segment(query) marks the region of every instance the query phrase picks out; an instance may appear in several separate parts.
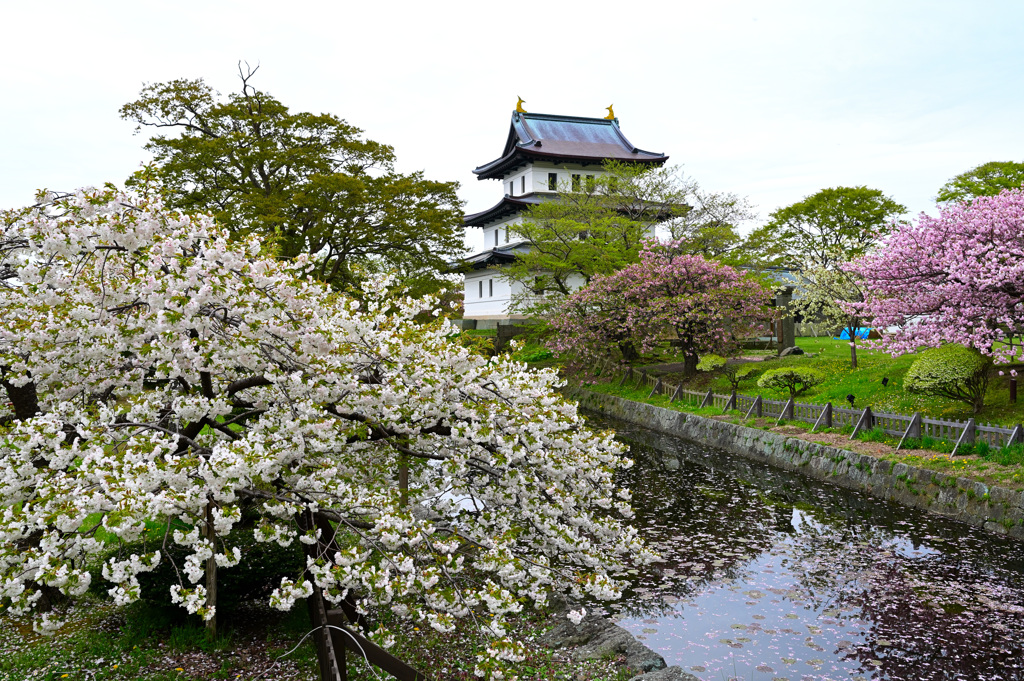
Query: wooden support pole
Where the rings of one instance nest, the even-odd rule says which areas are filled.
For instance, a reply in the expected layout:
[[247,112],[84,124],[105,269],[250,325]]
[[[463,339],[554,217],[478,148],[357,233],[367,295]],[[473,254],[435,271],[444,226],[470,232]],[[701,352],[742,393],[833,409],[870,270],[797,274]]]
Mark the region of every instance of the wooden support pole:
[[[336,649],[335,640],[329,627],[327,615],[323,597],[319,588],[314,586],[313,593],[307,599],[311,622],[315,630],[314,641],[316,648],[321,681],[347,681],[347,670],[345,666],[344,648]],[[336,633],[343,635],[340,631]]]
[[1017,399],[1017,379],[1014,377],[1012,377],[1009,382],[1009,398],[1011,403],[1016,403]]
[[811,429],[812,434],[819,426],[831,428],[832,423],[832,403],[828,402],[823,408]]
[[631,378],[633,370],[631,366],[628,366],[619,384],[619,388],[620,387],[624,386],[629,378]]
[[920,439],[922,434],[922,417],[919,412],[915,412],[912,416],[907,428],[896,448],[896,451],[899,451],[906,439],[910,438],[915,439]]
[[662,379],[659,377],[656,382],[656,383],[648,397],[649,400],[654,394],[661,394],[662,384]]
[[1024,426],[1017,424],[1012,430],[1007,442],[1006,447],[1017,443],[1024,442]]
[[677,385],[670,399],[670,404],[678,399],[679,395],[682,390],[682,384]]
[[[205,570],[205,576],[207,595],[207,604],[215,608],[217,604],[217,566],[215,555],[211,555],[206,561]],[[213,515],[214,503],[211,499],[206,506],[205,515],[204,537],[211,543],[214,554],[217,552],[214,543],[216,538]],[[206,621],[206,631],[209,639],[217,639],[217,617],[215,609],[213,617]]]
[[340,610],[328,610],[326,614],[328,623],[332,626],[344,628],[344,632],[332,630],[332,634],[336,634],[335,644],[337,648],[346,647],[354,653],[360,659],[364,659],[400,681],[429,681],[427,676],[406,663],[358,633],[345,626],[344,613]]
[[965,425],[949,457],[955,456],[958,449],[962,443],[973,443],[975,440],[976,427],[974,418],[970,418]]
[[762,399],[760,395],[757,395],[744,417],[744,420],[749,419],[752,413],[756,411],[756,416],[759,417],[762,415]]
[[698,408],[703,408],[713,403],[713,399],[714,395],[712,390],[709,389],[703,399]]
[[728,412],[731,409],[737,409],[737,391],[733,390],[727,403],[723,411],[723,414]]
[[865,407],[851,435],[850,439],[853,440],[861,430],[870,430],[874,425],[874,417],[870,407]]
[[777,421],[776,425],[781,424],[785,420],[793,420],[794,400],[791,396],[784,406]]

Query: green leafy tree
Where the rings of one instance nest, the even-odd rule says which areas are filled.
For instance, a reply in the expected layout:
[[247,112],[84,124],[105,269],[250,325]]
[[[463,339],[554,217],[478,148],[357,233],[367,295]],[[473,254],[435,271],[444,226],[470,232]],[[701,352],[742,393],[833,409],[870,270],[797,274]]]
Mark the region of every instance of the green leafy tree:
[[851,368],[857,368],[857,330],[865,325],[859,308],[848,303],[863,303],[865,299],[864,289],[861,277],[854,272],[820,267],[801,272],[801,285],[799,289],[799,296],[790,303],[790,309],[801,314],[805,320],[814,320],[823,323],[829,334],[839,335],[845,331],[850,338]]
[[504,278],[525,284],[526,294],[514,304],[519,311],[544,316],[573,291],[588,284],[597,275],[609,275],[638,260],[643,242],[653,236],[656,224],[674,241],[674,253],[719,259],[735,250],[742,240],[736,230],[737,224],[753,215],[746,200],[731,194],[706,192],[691,178],[685,177],[677,167],[645,167],[609,161],[604,167],[606,172],[577,187],[562,185],[557,196],[530,209],[522,222],[510,228],[517,236],[530,242],[530,251],[519,255],[515,263],[503,267]]
[[1020,189],[1024,183],[1024,163],[1012,162],[998,162],[994,161],[982,164],[952,178],[940,188],[936,200],[941,203],[969,203],[979,196],[994,196],[1006,189]]
[[989,371],[993,360],[974,349],[955,344],[948,344],[924,351],[913,363],[904,378],[904,387],[909,392],[923,395],[944,397],[970,405],[975,413],[980,412],[984,405],[984,399],[987,388]]
[[772,212],[768,223],[751,234],[746,243],[747,250],[758,252],[766,263],[807,269],[822,268],[834,270],[840,264],[854,259],[866,253],[884,236],[890,232],[893,221],[906,212],[906,207],[885,196],[880,190],[860,186],[826,188],[796,203]]
[[824,372],[816,369],[800,367],[784,367],[766,371],[758,380],[757,386],[765,389],[781,391],[787,391],[791,399],[810,388],[823,382],[826,377]]
[[442,274],[464,252],[460,202],[456,195],[457,183],[426,180],[422,172],[396,173],[392,147],[362,138],[362,131],[330,113],[291,112],[281,101],[249,84],[255,70],[240,70],[241,91],[223,98],[199,78],[144,85],[138,99],[121,107],[121,117],[155,132],[144,147],[154,154],[155,165],[149,172],[163,187],[172,206],[191,212],[210,212],[237,237],[255,232],[282,258],[312,255],[311,273],[339,288],[357,290],[365,274],[384,270],[417,291],[441,288]]

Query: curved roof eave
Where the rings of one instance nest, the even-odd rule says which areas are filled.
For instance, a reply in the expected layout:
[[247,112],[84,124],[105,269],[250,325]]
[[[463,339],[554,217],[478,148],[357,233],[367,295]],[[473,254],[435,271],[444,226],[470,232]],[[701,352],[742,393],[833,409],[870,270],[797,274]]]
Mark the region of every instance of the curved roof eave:
[[539,204],[543,199],[534,193],[517,197],[506,196],[491,208],[472,214],[465,215],[463,219],[463,225],[481,227],[488,223],[522,211]]
[[620,161],[628,163],[655,164],[664,164],[670,156],[636,149],[633,153],[637,156],[586,156],[575,154],[560,154],[519,147],[515,149],[507,155],[475,169],[471,172],[477,175],[479,180],[499,178],[507,172],[527,163],[546,160],[557,163],[603,164],[610,160]]

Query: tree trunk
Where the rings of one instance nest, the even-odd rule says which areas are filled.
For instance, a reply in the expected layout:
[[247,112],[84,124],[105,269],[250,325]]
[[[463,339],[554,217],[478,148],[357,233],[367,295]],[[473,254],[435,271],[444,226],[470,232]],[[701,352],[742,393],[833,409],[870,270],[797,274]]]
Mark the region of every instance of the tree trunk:
[[399,485],[401,498],[400,503],[402,508],[407,508],[409,504],[408,488],[409,482],[409,469],[407,459],[405,455],[400,455],[399,478]]
[[627,362],[632,362],[641,358],[634,345],[631,341],[620,341],[618,344],[623,360]]
[[[851,352],[851,368],[856,369],[858,365],[857,362],[857,358],[856,345],[855,340],[851,340],[850,344]],[[854,334],[851,334],[851,338],[855,338]]]
[[[38,399],[34,382],[32,382],[20,387],[15,387],[6,380],[0,377],[0,384],[5,390],[8,398],[13,406],[16,420],[22,421],[34,417],[39,411]],[[6,372],[4,367],[0,367],[0,375]]]
[[697,375],[697,365],[699,361],[699,356],[694,353],[684,353],[683,371],[683,375],[688,378]]
[[[217,600],[217,565],[214,554],[206,562],[206,575],[207,604],[215,609]],[[215,540],[215,533],[213,525],[213,501],[207,503],[206,512],[206,520],[204,534],[207,539],[213,544]],[[207,636],[211,639],[215,639],[217,635],[217,615],[215,610],[214,616],[206,621]],[[213,549],[215,554],[216,550],[215,545]]]

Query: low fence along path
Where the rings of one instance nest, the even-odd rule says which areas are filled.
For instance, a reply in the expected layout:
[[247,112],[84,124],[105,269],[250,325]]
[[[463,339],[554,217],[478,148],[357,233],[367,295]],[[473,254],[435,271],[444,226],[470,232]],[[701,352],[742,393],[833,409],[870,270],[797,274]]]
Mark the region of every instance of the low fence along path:
[[878,428],[889,434],[900,438],[897,450],[908,440],[926,437],[954,442],[953,455],[962,444],[982,442],[996,448],[1024,442],[1024,428],[1019,424],[1009,428],[987,424],[978,424],[972,417],[966,421],[959,421],[927,418],[918,413],[906,415],[873,411],[870,407],[857,409],[834,406],[831,402],[822,405],[797,402],[793,400],[775,400],[733,392],[727,395],[689,390],[664,382],[661,378],[648,375],[644,370],[621,366],[607,360],[601,360],[595,366],[595,374],[615,378],[621,374],[620,387],[632,381],[638,386],[651,387],[649,397],[657,394],[670,396],[670,403],[679,400],[702,407],[718,407],[724,411],[737,410],[745,414],[744,418],[756,417],[783,420],[795,420],[813,424],[811,433],[820,428],[833,428],[852,427],[851,440],[860,432]]

